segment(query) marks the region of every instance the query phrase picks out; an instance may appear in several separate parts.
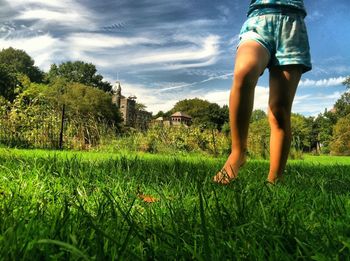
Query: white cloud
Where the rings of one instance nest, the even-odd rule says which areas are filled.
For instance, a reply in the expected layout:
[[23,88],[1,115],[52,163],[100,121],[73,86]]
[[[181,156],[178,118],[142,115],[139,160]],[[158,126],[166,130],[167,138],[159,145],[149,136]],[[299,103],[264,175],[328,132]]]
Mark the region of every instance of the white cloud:
[[332,65],[331,70],[335,73],[341,74],[345,74],[349,75],[350,73],[350,66],[348,65],[341,65],[338,64],[333,66]]
[[[205,92],[207,93],[202,96],[202,98],[215,103],[219,104],[221,106],[230,104],[229,103],[230,92],[229,88],[228,90],[219,90],[209,91],[209,93],[206,89],[203,93]],[[265,87],[259,86],[258,85],[255,89],[255,94],[254,105],[253,109],[260,109],[266,111],[267,109],[268,103],[269,89]]]
[[210,92],[206,91],[207,92],[203,95],[203,99],[219,104],[221,106],[230,104],[229,103],[230,90],[228,89],[229,90],[225,90],[209,91]]
[[223,5],[219,5],[217,8],[223,16],[229,16],[230,14],[230,8],[227,6]]
[[225,74],[221,75],[211,76],[208,78],[201,81],[190,83],[182,83],[173,85],[159,89],[158,92],[164,92],[172,90],[195,86],[200,84],[214,80],[219,80],[217,79],[226,80],[233,77],[232,76],[232,73],[228,73],[230,74]]
[[[215,36],[210,36],[202,38],[202,42],[197,45],[189,43],[193,46],[188,48],[188,44],[178,47],[164,47],[170,42],[161,42],[164,40],[149,36],[142,36],[126,37],[114,36],[97,33],[71,33],[64,36],[54,38],[50,33],[42,35],[38,35],[20,36],[16,38],[5,37],[0,40],[0,47],[5,48],[12,47],[24,50],[35,60],[37,65],[43,69],[48,69],[50,64],[70,60],[81,60],[91,62],[97,66],[110,69],[122,66],[124,68],[132,67],[141,70],[172,70],[193,67],[199,67],[209,65],[216,62],[216,58],[219,52],[218,45],[219,38]],[[154,45],[157,45],[157,51],[155,51]]]
[[184,99],[189,98],[188,94],[180,93],[175,95],[170,93],[164,94],[158,94],[153,90],[148,87],[141,84],[136,84],[128,82],[124,80],[121,80],[122,94],[127,97],[134,95],[137,97],[137,102],[141,103],[147,106],[146,110],[154,113],[155,114],[160,110],[164,111],[168,111],[174,106],[177,101]]
[[166,39],[160,39],[154,36],[140,37],[136,36],[127,38],[126,37],[104,36],[99,34],[79,33],[68,36],[68,37],[62,40],[66,43],[68,51],[74,59],[88,60],[102,67],[122,67],[129,70],[148,71],[157,70],[161,71],[166,70],[176,70],[188,68],[209,66],[216,63],[219,53],[219,46],[218,48],[219,37],[211,34],[207,37],[202,37],[200,42],[196,44],[190,42],[184,43],[181,46],[171,47],[166,46],[173,43]]
[[325,95],[321,93],[315,94],[309,94],[300,96],[296,96],[295,99],[293,106],[293,112],[297,113],[301,113],[301,114],[314,116],[319,115],[317,114],[324,112],[325,107],[329,110],[332,109],[335,103],[340,97],[342,93],[337,91],[328,95]]
[[[230,89],[224,90],[217,90],[209,91],[206,89],[188,90],[188,89],[181,91],[175,92],[169,92],[161,93],[156,89],[152,89],[147,86],[140,84],[135,84],[127,82],[122,79],[122,94],[125,96],[129,96],[134,95],[138,98],[137,101],[146,105],[148,111],[152,111],[154,114],[161,110],[166,111],[170,110],[175,104],[177,102],[184,99],[189,99],[198,98],[206,100],[210,102],[216,103],[221,106],[229,104]],[[268,98],[268,88],[257,86],[255,92],[255,98],[254,109],[262,109],[266,111]],[[170,85],[181,85],[178,83],[173,83]]]
[[[163,92],[159,92],[160,89],[153,89],[148,86],[130,83],[124,80],[121,80],[122,86],[122,91],[123,95],[128,96],[134,95],[138,97],[137,101],[146,105],[148,111],[152,111],[155,115],[159,111],[169,111],[179,100],[198,98],[206,100],[210,102],[216,103],[221,106],[229,104],[230,89],[218,90],[196,89],[187,88],[184,90],[173,92],[174,91]],[[297,95],[294,100],[292,111],[295,113],[302,113],[300,114],[315,116],[323,112],[325,108],[330,109],[332,108],[336,100],[340,98],[342,92],[335,92],[325,96],[323,93],[315,94]],[[254,110],[259,109],[266,111],[268,106],[269,88],[262,86],[257,86],[255,90]],[[165,88],[170,88],[173,86],[187,86],[190,84],[182,83],[167,83],[171,86]]]
[[50,64],[53,63],[53,58],[54,60],[55,53],[60,51],[62,46],[60,40],[51,36],[50,34],[44,34],[46,35],[33,36],[25,38],[4,39],[0,39],[0,49],[12,47],[18,49],[24,50],[35,60],[35,64],[40,67],[44,69],[48,69]]
[[11,6],[16,7],[22,6],[25,5],[43,5],[55,7],[61,7],[67,5],[67,3],[69,3],[72,1],[62,0],[23,0],[9,0],[11,1],[7,1]]
[[147,44],[154,44],[160,42],[153,39],[142,37],[123,37],[111,36],[103,34],[93,33],[74,33],[69,35],[66,39],[67,44],[75,49],[83,50],[88,51],[99,49],[110,48],[122,47],[127,46]]
[[309,13],[307,17],[306,18],[306,19],[314,22],[323,18],[324,17],[324,13],[323,15],[319,10],[314,10],[313,12]]
[[[329,111],[333,107],[334,103],[339,99],[342,93],[337,91],[328,95],[325,95],[321,93],[317,94],[298,95],[294,99],[292,111],[295,113],[302,113],[300,114],[315,116],[323,112],[326,107]],[[268,106],[269,88],[261,86],[257,86],[255,90],[254,110],[259,109],[266,111]],[[204,95],[198,97],[208,100],[208,101],[217,103],[221,106],[228,104],[229,100],[230,90],[217,90],[215,91],[209,91]]]
[[234,35],[232,38],[229,39],[228,44],[229,45],[231,50],[235,50],[236,49],[239,42],[239,34]]
[[340,85],[345,81],[346,77],[339,77],[335,78],[332,78],[316,80],[305,79],[300,81],[299,86],[304,87],[327,87],[336,86]]
[[21,11],[19,15],[16,18],[20,20],[39,20],[43,22],[48,22],[57,23],[62,25],[69,26],[80,24],[80,25],[84,24],[84,26],[90,23],[90,21],[82,16],[80,12],[77,12],[73,10],[71,10],[67,12],[62,12],[43,9],[28,9],[30,10],[25,10]]
[[61,53],[68,59],[82,60],[91,62],[100,67],[108,68],[119,67],[128,68],[132,67],[141,70],[175,70],[196,67],[203,67],[209,65],[214,64],[219,53],[218,43],[219,37],[211,35],[205,38],[201,38],[201,42],[195,44],[190,42],[181,46],[173,47],[166,47],[170,42],[151,35],[143,36],[126,37],[114,36],[97,33],[72,33],[61,39],[62,45],[62,49]]
[[202,62],[184,63],[172,64],[167,64],[162,67],[156,69],[159,70],[176,70],[192,68],[206,67],[215,64],[217,61],[217,56],[210,58],[206,61]]
[[44,23],[45,24],[54,24],[58,26],[64,26],[72,28],[85,28],[88,26],[90,30],[97,28],[93,21],[94,16],[85,6],[80,4],[75,1],[71,0],[64,0],[60,1],[54,0],[47,1],[43,0],[12,0],[7,3],[18,13],[12,19],[19,20],[33,20],[42,27]]
[[[148,86],[140,84],[135,84],[122,80],[121,82],[122,90],[122,94],[126,97],[134,95],[137,97],[137,101],[147,106],[146,110],[153,112],[155,115],[159,110],[166,111],[172,109],[175,104],[179,101],[185,99],[199,98],[208,100],[212,102],[217,102],[221,105],[228,104],[229,91],[216,91],[209,93],[203,92],[203,90],[188,90],[174,93],[174,92],[159,93],[156,89],[152,89]],[[179,85],[179,83],[170,83],[172,84]],[[215,97],[217,99],[212,99]]]
[[254,109],[260,109],[266,111],[267,111],[269,94],[269,88],[264,87],[260,86],[257,86],[255,90]]
[[193,61],[210,60],[215,57],[219,54],[219,36],[214,35],[210,35],[202,40],[200,47],[182,48],[184,47],[165,48],[159,51],[150,51],[145,54],[138,53],[134,57],[129,60],[129,63],[134,64],[141,64],[164,63],[189,62]]

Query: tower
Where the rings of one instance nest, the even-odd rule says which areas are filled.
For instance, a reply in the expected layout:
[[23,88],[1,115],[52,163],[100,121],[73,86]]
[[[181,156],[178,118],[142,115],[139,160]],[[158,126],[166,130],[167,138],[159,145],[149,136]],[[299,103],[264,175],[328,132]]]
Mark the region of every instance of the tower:
[[122,95],[121,94],[121,86],[119,81],[116,81],[113,87],[112,86],[113,94],[114,94],[113,101],[116,105],[119,109],[120,108]]

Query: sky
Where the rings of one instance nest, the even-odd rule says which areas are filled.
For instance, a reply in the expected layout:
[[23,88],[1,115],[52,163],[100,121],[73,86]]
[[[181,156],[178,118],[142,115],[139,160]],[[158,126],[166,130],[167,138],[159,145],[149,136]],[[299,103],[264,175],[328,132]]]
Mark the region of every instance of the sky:
[[[121,82],[123,96],[136,95],[138,102],[147,106],[147,110],[156,114],[159,110],[167,111],[173,107],[176,102],[183,99],[200,98],[223,105],[228,103],[234,65],[235,52],[240,29],[246,18],[249,1],[234,0],[63,0],[0,0],[0,49],[11,47],[24,50],[35,60],[35,64],[43,70],[48,71],[51,64],[79,60],[93,63],[101,75],[113,84],[118,80]],[[332,108],[334,103],[346,89],[342,83],[350,73],[350,21],[349,16],[350,0],[303,0],[308,13],[305,21],[308,29],[311,51],[313,70],[303,75],[297,91],[293,106],[293,112],[314,116]],[[268,97],[268,71],[266,70],[256,86],[254,109],[266,110]]]

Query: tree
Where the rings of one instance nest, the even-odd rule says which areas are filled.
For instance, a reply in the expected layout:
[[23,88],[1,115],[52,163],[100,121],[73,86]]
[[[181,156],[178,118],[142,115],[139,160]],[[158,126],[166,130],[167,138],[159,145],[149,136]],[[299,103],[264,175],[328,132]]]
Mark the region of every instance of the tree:
[[137,110],[143,111],[148,107],[142,103],[140,103],[136,102],[135,107],[136,111]]
[[[323,114],[318,115],[315,119],[313,123],[312,134],[311,133],[312,139],[311,146],[314,147],[316,143],[317,148],[321,147],[321,152],[326,153],[330,153],[330,144],[332,140],[334,128],[333,128],[339,119],[343,118],[350,113],[350,92],[345,92],[336,102],[334,105],[334,110],[329,111],[325,110]],[[350,77],[343,83],[348,85],[350,82]]]
[[[71,83],[59,77],[51,86],[33,83],[16,97],[12,104],[9,119],[13,128],[11,131],[25,140],[27,146],[37,146],[38,142],[42,144],[57,146],[61,140],[61,134],[64,130],[64,138],[66,147],[82,148],[87,145],[96,144],[100,142],[101,138],[116,134],[115,131],[121,121],[119,110],[111,103],[111,95],[101,90],[78,83]],[[4,111],[6,106],[0,104],[0,111]],[[63,121],[64,127],[61,126]]]
[[350,123],[350,114],[348,114],[348,115],[342,118],[340,118],[334,127],[333,132],[333,137],[332,141],[330,145],[331,151],[332,154],[339,155],[345,155],[350,156],[350,127],[349,129]]
[[9,103],[6,99],[1,96],[0,97],[0,122],[4,119],[8,112],[10,108],[10,104]]
[[340,118],[344,117],[350,113],[350,92],[345,92],[336,102],[334,106],[336,116],[339,118]]
[[91,63],[86,63],[82,61],[77,61],[73,62],[69,62],[71,61],[60,64],[58,67],[56,64],[52,64],[50,69],[46,77],[49,82],[53,82],[59,77],[64,77],[70,82],[80,83],[89,86],[97,88],[106,92],[110,92],[113,86],[109,82],[103,81],[103,77],[99,74],[97,74],[97,70],[95,66]]
[[166,113],[161,110],[162,111],[159,111],[155,116],[154,114],[153,119],[156,119],[160,117],[167,118],[169,118],[171,114],[171,113],[170,111],[166,112]]
[[317,143],[318,143],[322,153],[329,153],[330,151],[329,145],[331,141],[333,133],[333,127],[336,123],[337,119],[336,115],[333,112],[325,110],[324,114],[320,114],[316,117],[315,122],[315,131],[317,134]]
[[208,101],[197,98],[192,99],[188,99],[182,100],[176,103],[171,112],[172,113],[179,111],[189,114],[192,118],[194,125],[211,126],[220,129],[224,123],[228,121],[228,106],[221,108],[217,103],[211,103]]
[[25,51],[16,49],[9,47],[11,48],[3,49],[0,53],[0,64],[7,67],[9,71],[14,74],[23,74],[28,76],[31,82],[35,82],[40,83],[43,79],[43,73],[38,67],[34,65],[34,61]]
[[310,116],[306,118],[305,119],[306,123],[310,131],[308,134],[308,138],[310,146],[308,150],[309,152],[313,151],[318,152],[319,148],[318,134],[317,123],[315,119],[315,117]]
[[258,109],[253,111],[250,119],[250,123],[261,120],[261,119],[265,119],[267,116],[265,112],[262,110]]
[[264,118],[257,120],[250,124],[250,126],[248,136],[248,151],[250,156],[259,158],[261,157],[265,159],[269,157],[269,145],[270,129],[267,117],[264,117]]
[[2,64],[0,64],[0,96],[2,96],[6,99],[12,102],[15,97],[15,94],[18,81],[17,80],[13,73],[4,65]]
[[9,125],[11,129],[12,136],[14,133],[17,138],[16,145],[23,146],[35,146],[39,143],[51,143],[54,135],[52,131],[47,131],[55,129],[55,114],[54,116],[52,105],[49,100],[45,97],[44,92],[48,87],[43,84],[31,83],[29,87],[19,94],[13,102],[11,107],[11,111],[9,115]]
[[310,140],[310,135],[312,131],[312,127],[304,116],[299,114],[292,114],[291,118],[292,138],[292,145],[293,145],[295,149],[304,151],[306,150],[310,150],[311,143]]
[[346,87],[350,89],[350,76],[348,77],[347,77],[345,81],[343,83]]
[[45,95],[51,99],[51,101],[55,102],[58,110],[61,110],[62,104],[66,105],[68,115],[73,119],[76,118],[85,119],[92,118],[99,121],[104,121],[113,124],[117,124],[121,121],[121,117],[117,108],[111,101],[111,95],[101,90],[80,83],[68,82],[63,78],[57,78],[55,82],[46,91]]

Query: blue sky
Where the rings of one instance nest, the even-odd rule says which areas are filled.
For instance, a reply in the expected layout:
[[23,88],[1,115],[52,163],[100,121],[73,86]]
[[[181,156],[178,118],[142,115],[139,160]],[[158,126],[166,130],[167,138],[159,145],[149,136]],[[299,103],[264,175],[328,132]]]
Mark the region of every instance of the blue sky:
[[[70,60],[81,60],[95,64],[99,73],[112,83],[120,79],[124,95],[136,95],[139,102],[145,104],[150,112],[168,111],[178,100],[197,97],[223,105],[228,103],[229,90],[231,86],[235,52],[239,30],[245,19],[249,1],[221,0],[99,0],[0,0],[0,49],[11,46],[26,51],[41,69],[47,71],[52,63],[59,63]],[[346,89],[341,83],[350,73],[350,21],[349,16],[350,0],[304,0],[308,15],[306,19],[311,47],[313,70],[303,75],[296,95],[293,111],[307,115],[316,115],[326,108],[330,108]],[[259,81],[256,89],[255,108],[266,109],[268,93],[268,70]]]

